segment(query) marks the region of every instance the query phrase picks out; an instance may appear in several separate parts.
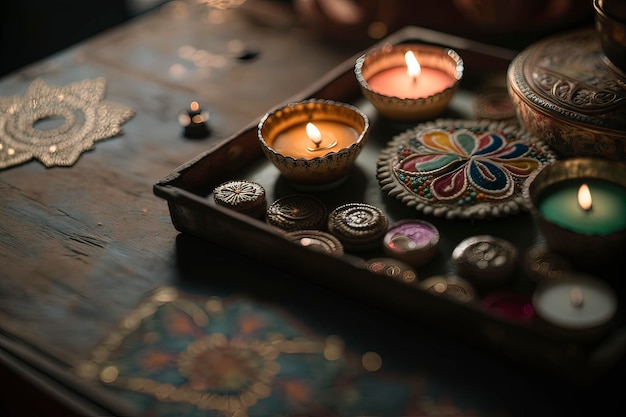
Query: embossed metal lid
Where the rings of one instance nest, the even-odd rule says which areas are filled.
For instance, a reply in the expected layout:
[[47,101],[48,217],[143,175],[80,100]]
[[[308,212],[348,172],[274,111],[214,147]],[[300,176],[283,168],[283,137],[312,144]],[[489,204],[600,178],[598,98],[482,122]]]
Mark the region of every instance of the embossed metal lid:
[[511,63],[508,70],[508,86],[510,94],[516,105],[518,118],[525,127],[544,138],[554,150],[566,157],[588,155],[596,155],[616,159],[615,152],[621,153],[620,159],[625,159],[626,113],[626,80],[608,66],[601,46],[599,33],[593,29],[585,29],[558,34],[539,41],[522,51]]
[[325,228],[327,219],[327,210],[323,202],[314,196],[306,194],[293,194],[278,199],[268,206],[267,210],[266,221],[270,224],[278,227],[284,230],[321,229]]
[[513,272],[517,265],[519,256],[517,248],[513,244],[506,240],[490,235],[479,235],[467,238],[460,242],[453,250],[452,259],[454,265],[459,275],[471,281],[474,285],[485,286],[496,286],[505,282],[511,278]]
[[383,237],[387,230],[388,226],[388,219],[382,210],[372,205],[365,203],[354,202],[344,204],[334,209],[330,214],[328,218],[328,231],[337,237],[343,244],[346,250],[367,250],[375,248],[381,245]]

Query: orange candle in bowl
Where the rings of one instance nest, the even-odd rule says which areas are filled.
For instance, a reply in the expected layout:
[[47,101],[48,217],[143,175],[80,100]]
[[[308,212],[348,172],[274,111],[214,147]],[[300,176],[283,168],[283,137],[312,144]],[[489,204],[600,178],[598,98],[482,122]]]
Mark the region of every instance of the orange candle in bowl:
[[323,120],[318,121],[302,123],[291,127],[280,133],[274,138],[270,145],[275,151],[283,155],[295,158],[302,158],[309,159],[326,155],[331,152],[335,152],[342,148],[345,148],[355,143],[359,136],[358,132],[352,127],[344,123],[335,121]]
[[335,187],[345,181],[364,145],[369,133],[369,121],[366,115],[354,106],[336,101],[313,98],[302,102],[288,104],[267,113],[258,123],[258,138],[263,152],[282,174],[293,184],[303,189],[323,189]]

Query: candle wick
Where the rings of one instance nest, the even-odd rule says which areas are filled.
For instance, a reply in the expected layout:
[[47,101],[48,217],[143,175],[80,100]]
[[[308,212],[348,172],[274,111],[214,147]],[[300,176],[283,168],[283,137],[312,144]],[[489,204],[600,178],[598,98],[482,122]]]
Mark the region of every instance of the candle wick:
[[583,293],[581,288],[577,286],[576,286],[571,289],[570,294],[570,298],[571,302],[574,307],[579,308],[583,306],[584,300]]
[[336,141],[338,140],[334,140],[334,141],[330,143],[322,148],[320,148],[320,143],[318,142],[314,142],[316,146],[314,147],[316,148],[308,147],[307,146],[307,150],[311,152],[321,151],[330,149],[336,146],[338,142]]

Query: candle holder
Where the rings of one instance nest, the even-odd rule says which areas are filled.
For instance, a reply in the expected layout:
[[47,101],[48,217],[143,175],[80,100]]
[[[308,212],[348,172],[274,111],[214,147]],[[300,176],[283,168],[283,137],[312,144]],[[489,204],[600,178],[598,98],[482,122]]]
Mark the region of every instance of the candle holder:
[[[265,155],[288,181],[292,183],[296,188],[304,190],[322,190],[336,187],[345,181],[353,168],[356,159],[362,150],[368,137],[370,124],[366,115],[354,106],[336,101],[319,99],[311,99],[300,102],[287,104],[267,113],[258,123],[258,138]],[[311,123],[315,126],[312,134],[309,128]]]
[[565,274],[561,277],[540,282],[534,291],[531,300],[533,308],[537,314],[537,324],[551,335],[564,339],[592,341],[604,336],[614,323],[618,309],[618,295],[611,285],[593,275],[572,272]]
[[[626,255],[626,228],[623,223],[626,222],[626,164],[604,160],[599,158],[573,158],[552,163],[532,174],[524,184],[523,195],[548,248],[561,255],[575,266],[585,269],[597,270],[614,269],[617,263],[623,263]],[[576,190],[581,191],[581,185],[589,183],[591,198],[591,206],[587,207],[580,201]],[[594,189],[591,184],[596,184],[598,201],[594,201]],[[568,187],[572,189],[570,197],[568,201]],[[554,205],[561,202],[561,207]],[[555,201],[561,198],[566,201]],[[554,214],[549,213],[554,209]]]
[[[457,52],[449,48],[420,44],[401,44],[399,45],[388,45],[361,55],[356,61],[354,71],[362,93],[384,117],[398,121],[414,121],[432,119],[443,112],[456,92],[463,76],[464,62]],[[412,59],[407,57],[408,52],[418,61],[419,75],[409,73]]]
[[210,136],[211,131],[207,123],[209,119],[209,113],[201,108],[198,102],[194,101],[190,103],[188,110],[179,113],[178,118],[179,123],[183,128],[183,136],[192,139],[201,139]]

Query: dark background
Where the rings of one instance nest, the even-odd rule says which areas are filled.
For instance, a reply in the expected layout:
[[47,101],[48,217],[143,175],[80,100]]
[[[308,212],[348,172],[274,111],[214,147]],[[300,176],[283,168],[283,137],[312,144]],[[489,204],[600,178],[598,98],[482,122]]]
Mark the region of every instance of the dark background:
[[[27,65],[37,61],[159,6],[169,0],[0,0],[0,77]],[[492,44],[520,50],[549,33],[593,24],[593,13],[592,0],[570,0],[570,10],[560,20],[548,22],[528,16],[515,18],[518,25],[505,25],[494,28],[468,21],[455,5],[453,0],[440,0],[425,13],[421,3],[410,0],[396,0],[384,4],[388,8],[395,6],[395,12],[389,24],[390,32],[409,24],[441,31]],[[324,25],[296,13],[302,24],[309,25],[311,29],[335,41],[356,42],[360,27],[336,27]],[[299,0],[248,0],[247,8],[261,7],[265,3],[275,3],[292,6]],[[357,0],[366,10],[377,2],[373,0]],[[381,16],[369,16],[368,19],[377,19]]]

